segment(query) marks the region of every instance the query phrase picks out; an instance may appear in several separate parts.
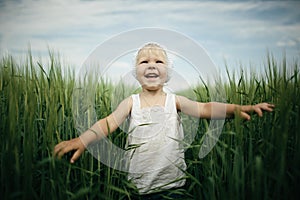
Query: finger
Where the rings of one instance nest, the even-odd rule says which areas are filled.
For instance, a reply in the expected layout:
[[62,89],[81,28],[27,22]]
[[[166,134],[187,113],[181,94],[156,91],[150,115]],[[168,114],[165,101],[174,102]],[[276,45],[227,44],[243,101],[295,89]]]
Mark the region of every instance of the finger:
[[274,110],[271,108],[267,107],[262,109],[265,111],[272,112]]
[[81,155],[83,151],[80,149],[78,149],[73,155],[71,159],[70,158],[70,163],[74,163]]
[[255,113],[256,112],[257,112],[261,113],[260,117],[261,115],[262,117],[262,111],[265,111],[272,112],[274,107],[275,107],[273,104],[263,103],[259,104],[258,104],[254,106]]
[[65,154],[71,151],[76,149],[73,145],[67,144],[62,148],[61,148],[57,154],[57,157],[60,158]]
[[267,104],[265,108],[263,109],[270,112],[272,112],[275,107],[275,105],[271,104]]
[[62,142],[58,144],[54,147],[54,153],[53,151],[54,156],[57,156],[58,154],[64,146],[66,146],[65,140],[64,142]]
[[245,112],[241,112],[240,115],[240,117],[246,120],[250,120],[251,119],[250,115]]
[[268,104],[269,107],[274,108],[275,108],[275,105],[273,104]]
[[262,111],[260,107],[254,107],[254,111],[256,112],[259,117],[262,117],[263,115]]

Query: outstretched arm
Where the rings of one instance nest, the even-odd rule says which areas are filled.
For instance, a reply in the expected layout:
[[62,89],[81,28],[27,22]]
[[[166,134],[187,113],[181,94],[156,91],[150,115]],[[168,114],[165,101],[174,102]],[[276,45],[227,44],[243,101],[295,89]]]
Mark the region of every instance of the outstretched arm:
[[131,110],[132,106],[132,98],[130,97],[121,102],[117,108],[113,113],[106,117],[98,121],[91,127],[78,137],[70,140],[61,142],[55,146],[54,151],[54,156],[61,158],[65,154],[71,151],[75,151],[70,161],[72,164],[76,161],[84,151],[88,145],[95,141],[99,140],[102,138],[115,131],[119,126],[126,118],[129,114]]
[[181,96],[177,96],[176,101],[177,110],[178,110],[188,115],[200,118],[211,119],[222,119],[226,118],[233,117],[236,115],[238,115],[242,118],[247,120],[251,120],[250,114],[253,112],[257,113],[260,117],[263,115],[263,111],[266,111],[271,112],[275,106],[273,104],[263,103],[258,104],[254,105],[244,105],[230,104],[214,102],[202,103],[190,100],[188,98]]

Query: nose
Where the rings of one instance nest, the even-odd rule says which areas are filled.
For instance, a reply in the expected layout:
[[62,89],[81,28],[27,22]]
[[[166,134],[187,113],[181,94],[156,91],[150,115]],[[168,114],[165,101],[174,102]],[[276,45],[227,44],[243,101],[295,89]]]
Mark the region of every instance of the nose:
[[152,65],[148,66],[148,69],[156,69],[156,67]]

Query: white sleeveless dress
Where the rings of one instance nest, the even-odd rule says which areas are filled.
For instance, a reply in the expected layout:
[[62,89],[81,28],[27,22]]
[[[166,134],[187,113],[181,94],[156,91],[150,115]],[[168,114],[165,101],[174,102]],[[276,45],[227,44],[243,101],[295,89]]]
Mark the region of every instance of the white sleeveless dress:
[[135,95],[132,95],[133,103],[131,114],[127,145],[129,149],[130,161],[128,178],[135,184],[141,194],[151,193],[160,190],[183,186],[185,184],[184,173],[186,169],[186,164],[184,158],[184,150],[182,147],[181,141],[183,141],[184,137],[182,126],[176,107],[175,94],[167,94],[165,102],[165,106],[156,106],[144,108],[141,109],[139,94]]

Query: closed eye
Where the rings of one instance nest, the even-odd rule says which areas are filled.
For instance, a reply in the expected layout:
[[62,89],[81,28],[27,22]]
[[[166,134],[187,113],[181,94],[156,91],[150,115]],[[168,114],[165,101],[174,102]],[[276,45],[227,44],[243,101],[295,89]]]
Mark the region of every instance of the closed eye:
[[149,62],[145,60],[143,61],[141,61],[140,64],[145,64]]
[[163,65],[164,62],[160,60],[157,60],[156,63],[162,63]]

